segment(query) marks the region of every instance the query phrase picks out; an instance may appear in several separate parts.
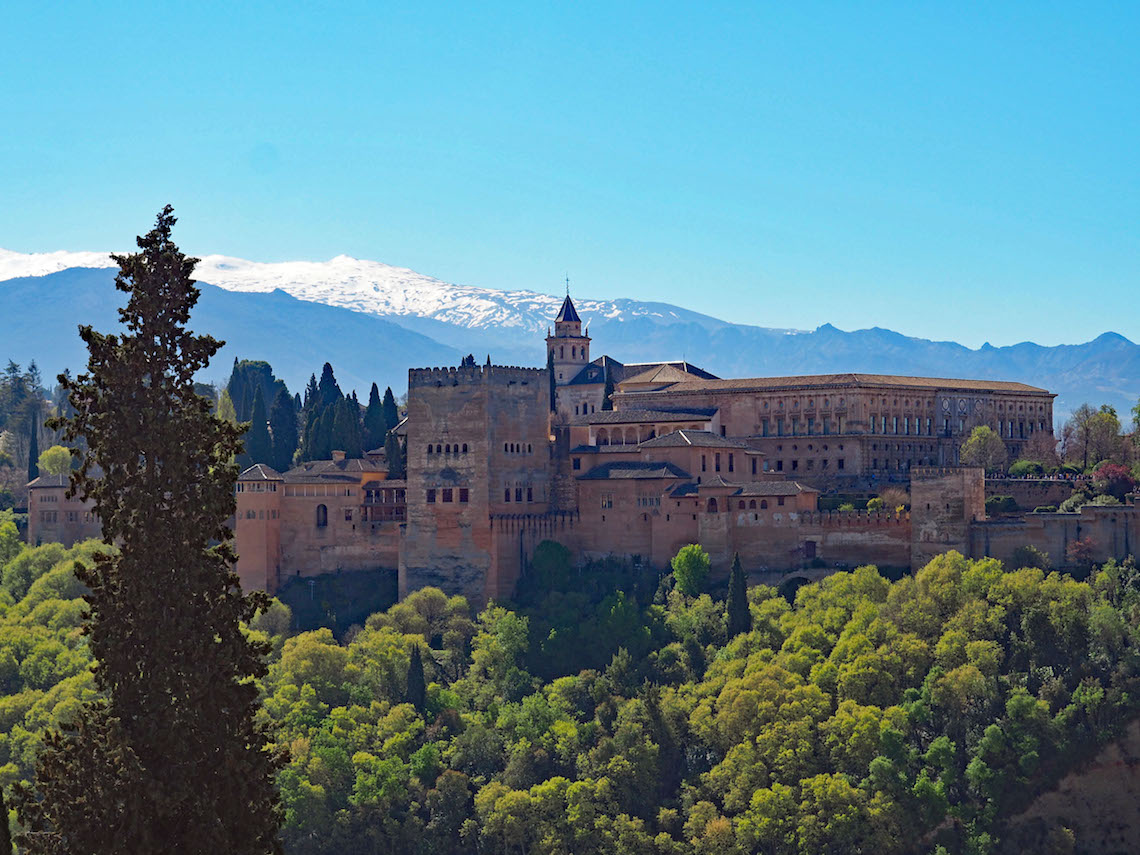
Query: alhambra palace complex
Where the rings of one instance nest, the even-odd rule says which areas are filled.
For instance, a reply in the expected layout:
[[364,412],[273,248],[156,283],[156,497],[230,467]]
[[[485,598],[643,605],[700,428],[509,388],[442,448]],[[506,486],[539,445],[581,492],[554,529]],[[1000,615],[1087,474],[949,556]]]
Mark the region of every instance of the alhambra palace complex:
[[[1100,560],[1128,555],[1140,534],[1140,516],[1134,503],[1116,507],[1085,506],[1078,514],[1033,513],[1014,519],[986,520],[984,472],[958,465],[958,448],[976,425],[990,424],[1006,441],[1011,461],[1033,435],[1053,432],[1052,393],[1020,383],[854,374],[724,380],[685,362],[623,364],[606,356],[590,361],[591,340],[568,296],[546,341],[550,369],[483,365],[409,370],[407,418],[398,429],[407,444],[407,480],[389,480],[382,450],[353,460],[335,452],[332,460],[305,463],[283,474],[258,464],[242,472],[237,487],[236,541],[242,585],[274,592],[291,577],[360,569],[397,569],[400,595],[430,584],[479,602],[509,595],[537,544],[548,538],[568,547],[577,560],[616,555],[664,567],[682,545],[699,542],[712,557],[714,573],[725,573],[735,552],[751,573],[872,564],[915,568],[944,550],[1006,558],[1020,545],[1035,545],[1060,565],[1071,540],[1091,536]],[[89,509],[65,499],[62,477],[32,482],[30,539],[68,541],[99,534]],[[820,491],[874,490],[910,482],[911,512],[818,511]],[[613,409],[603,408],[609,381]]]

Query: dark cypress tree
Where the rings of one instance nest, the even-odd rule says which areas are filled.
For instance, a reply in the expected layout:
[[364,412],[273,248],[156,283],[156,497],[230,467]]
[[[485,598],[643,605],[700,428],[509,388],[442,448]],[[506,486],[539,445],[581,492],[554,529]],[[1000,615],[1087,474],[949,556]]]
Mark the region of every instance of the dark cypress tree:
[[329,410],[333,415],[331,446],[330,450],[340,450],[345,452],[348,458],[362,458],[362,446],[359,407],[351,398],[340,398]]
[[384,443],[386,433],[389,428],[386,424],[383,407],[377,385],[373,383],[371,387],[368,404],[363,418],[364,440],[365,451],[370,451]]
[[30,482],[39,477],[38,460],[39,455],[38,444],[38,436],[39,418],[35,408],[29,422],[29,455],[27,471],[27,481]]
[[389,432],[385,442],[385,451],[388,464],[388,477],[394,479],[402,479],[406,477],[406,467],[403,448],[398,437],[395,432]]
[[300,412],[303,408],[303,404],[300,393],[296,393],[294,397],[294,408],[296,412]]
[[390,385],[385,391],[382,404],[384,416],[385,432],[389,431],[396,427],[399,422],[399,411],[393,394]]
[[334,413],[335,407],[331,406],[324,409],[316,424],[314,432],[311,452],[313,456],[308,459],[319,460],[329,460],[333,449],[334,429]]
[[283,389],[278,394],[271,409],[269,418],[272,446],[272,465],[278,472],[284,472],[291,468],[294,454],[298,446],[298,433],[297,412],[294,399]]
[[426,700],[426,684],[419,644],[413,644],[407,677],[407,689],[406,698],[407,702],[414,706],[417,711],[423,711]]
[[311,374],[310,379],[306,387],[303,405],[303,409],[308,410],[316,406],[318,398],[318,386],[315,374]]
[[259,463],[272,465],[273,451],[266,410],[260,386],[254,390],[254,395],[249,429],[245,437],[245,455],[248,460],[247,466]]
[[9,824],[9,817],[8,810],[2,787],[0,787],[0,852],[3,855],[9,855],[12,851],[12,841]]
[[331,364],[326,362],[323,367],[321,377],[318,383],[318,399],[320,407],[326,407],[330,406],[344,396],[334,376]]
[[605,374],[605,381],[602,404],[601,406],[602,410],[613,410],[613,403],[612,399],[615,389],[611,373],[607,366]]
[[556,389],[553,349],[548,352],[547,366],[549,389],[549,408],[551,412],[555,412],[557,408]]
[[194,392],[193,379],[222,344],[207,336],[196,336],[184,327],[200,294],[191,277],[195,261],[184,256],[170,239],[174,218],[168,205],[159,215],[154,230],[138,239],[139,253],[114,257],[120,268],[115,287],[129,295],[120,315],[125,333],[107,336],[85,326],[79,331],[89,350],[88,371],[66,384],[75,417],[51,423],[70,441],[85,435],[90,450],[72,479],[72,492],[91,499],[102,523],[105,542],[119,548],[76,570],[90,591],[85,629],[97,667],[94,680],[103,697],[83,703],[63,731],[47,733],[37,763],[36,794],[24,788],[18,795],[23,851],[34,853],[280,853],[278,834],[281,813],[273,781],[281,762],[254,716],[267,645],[246,638],[240,627],[269,603],[263,594],[242,597],[226,520],[233,514],[236,466],[229,462],[240,447],[241,429],[211,415],[209,402]]
[[737,552],[734,556],[731,568],[727,606],[726,610],[728,637],[732,638],[742,633],[750,631],[752,626],[752,620],[747,597],[746,578]]

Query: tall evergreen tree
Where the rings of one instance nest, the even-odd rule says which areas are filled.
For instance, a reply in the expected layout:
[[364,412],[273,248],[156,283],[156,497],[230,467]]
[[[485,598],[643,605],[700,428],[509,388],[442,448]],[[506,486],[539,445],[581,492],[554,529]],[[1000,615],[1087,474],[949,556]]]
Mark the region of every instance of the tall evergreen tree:
[[607,365],[605,376],[605,380],[603,396],[603,400],[601,406],[602,410],[613,410],[613,403],[612,399],[615,389],[612,376]]
[[393,394],[390,385],[385,391],[382,402],[384,417],[385,431],[390,431],[398,425],[399,421],[399,411]]
[[294,397],[294,405],[295,411],[299,413],[303,408],[303,404],[300,393],[296,393]]
[[317,404],[319,390],[315,374],[311,374],[310,379],[306,387],[303,404],[303,408],[307,410],[316,406]]
[[89,590],[86,628],[101,697],[81,704],[71,725],[47,735],[37,763],[36,794],[24,789],[18,798],[24,851],[35,853],[280,853],[277,833],[281,814],[273,783],[279,762],[254,714],[268,645],[246,638],[240,626],[268,604],[264,595],[243,596],[233,567],[235,558],[226,521],[233,513],[236,467],[229,462],[240,446],[241,429],[211,415],[209,402],[195,393],[192,380],[222,344],[210,337],[193,335],[185,326],[200,294],[191,277],[195,260],[185,257],[170,239],[174,219],[169,205],[159,214],[155,228],[137,241],[141,252],[114,258],[120,267],[115,286],[129,297],[119,316],[126,331],[120,336],[79,329],[89,351],[88,371],[67,384],[75,417],[53,423],[69,441],[86,435],[90,451],[72,477],[72,492],[93,500],[107,543],[119,547],[76,571]]
[[272,465],[273,452],[265,405],[260,388],[255,388],[251,416],[250,425],[245,437],[245,455],[248,461],[246,465],[261,463]]
[[331,450],[340,450],[345,452],[348,458],[362,458],[362,446],[359,407],[351,398],[341,398],[329,409],[333,414],[333,420]]
[[407,676],[407,683],[406,700],[418,711],[423,711],[426,701],[426,684],[419,644],[413,644],[412,648]]
[[382,402],[376,383],[372,383],[367,407],[363,418],[364,440],[365,450],[372,450],[384,443],[388,427],[386,423]]
[[385,451],[388,464],[388,477],[394,479],[402,479],[406,477],[406,465],[404,451],[399,439],[394,431],[388,433],[385,443]]
[[236,411],[228,389],[224,389],[221,394],[217,409],[217,417],[231,424],[236,425],[238,421]]
[[751,630],[752,620],[747,597],[746,578],[737,552],[732,561],[729,584],[729,589],[726,613],[728,634],[730,638]]
[[334,430],[334,415],[335,407],[330,406],[325,408],[317,421],[315,426],[311,450],[313,460],[325,460],[330,459],[333,448]]
[[12,841],[9,823],[9,814],[2,786],[0,786],[0,852],[3,855],[9,855],[12,851]]
[[335,378],[331,364],[326,362],[323,367],[321,377],[318,383],[318,398],[320,407],[327,407],[332,405],[337,400],[344,397]]
[[40,476],[38,464],[39,452],[38,444],[39,422],[38,413],[34,412],[29,421],[29,455],[27,471],[27,481],[30,482]]
[[272,465],[278,472],[284,472],[291,468],[294,455],[298,446],[298,432],[297,413],[294,399],[289,396],[287,390],[281,389],[273,403],[269,418],[272,446]]
[[550,413],[558,409],[558,384],[554,382],[554,351],[549,349],[546,353],[546,378],[550,385]]

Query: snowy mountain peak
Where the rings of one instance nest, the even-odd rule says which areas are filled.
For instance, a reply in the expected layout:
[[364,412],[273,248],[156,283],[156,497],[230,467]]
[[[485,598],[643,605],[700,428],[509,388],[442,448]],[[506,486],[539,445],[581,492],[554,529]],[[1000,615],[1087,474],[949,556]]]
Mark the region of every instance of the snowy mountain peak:
[[[543,333],[558,311],[563,297],[531,291],[506,291],[453,284],[404,268],[341,254],[325,262],[294,261],[264,263],[220,255],[202,256],[194,278],[234,292],[270,292],[279,289],[301,300],[325,304],[388,318],[420,317],[473,329],[505,329],[535,335]],[[28,255],[0,249],[0,281],[19,277],[40,276],[73,267],[114,267],[108,254],[95,252],[61,252]],[[587,324],[591,318],[621,320],[636,316],[651,316],[665,324],[677,320],[684,311],[669,307],[625,301],[578,300],[575,305]]]

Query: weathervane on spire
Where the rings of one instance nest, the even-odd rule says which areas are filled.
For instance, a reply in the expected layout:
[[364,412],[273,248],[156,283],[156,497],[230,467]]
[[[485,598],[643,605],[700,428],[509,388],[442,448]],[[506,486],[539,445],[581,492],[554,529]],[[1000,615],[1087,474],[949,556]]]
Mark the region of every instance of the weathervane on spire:
[[567,274],[565,278],[566,288],[566,295],[569,296],[569,282],[570,282],[568,274]]

